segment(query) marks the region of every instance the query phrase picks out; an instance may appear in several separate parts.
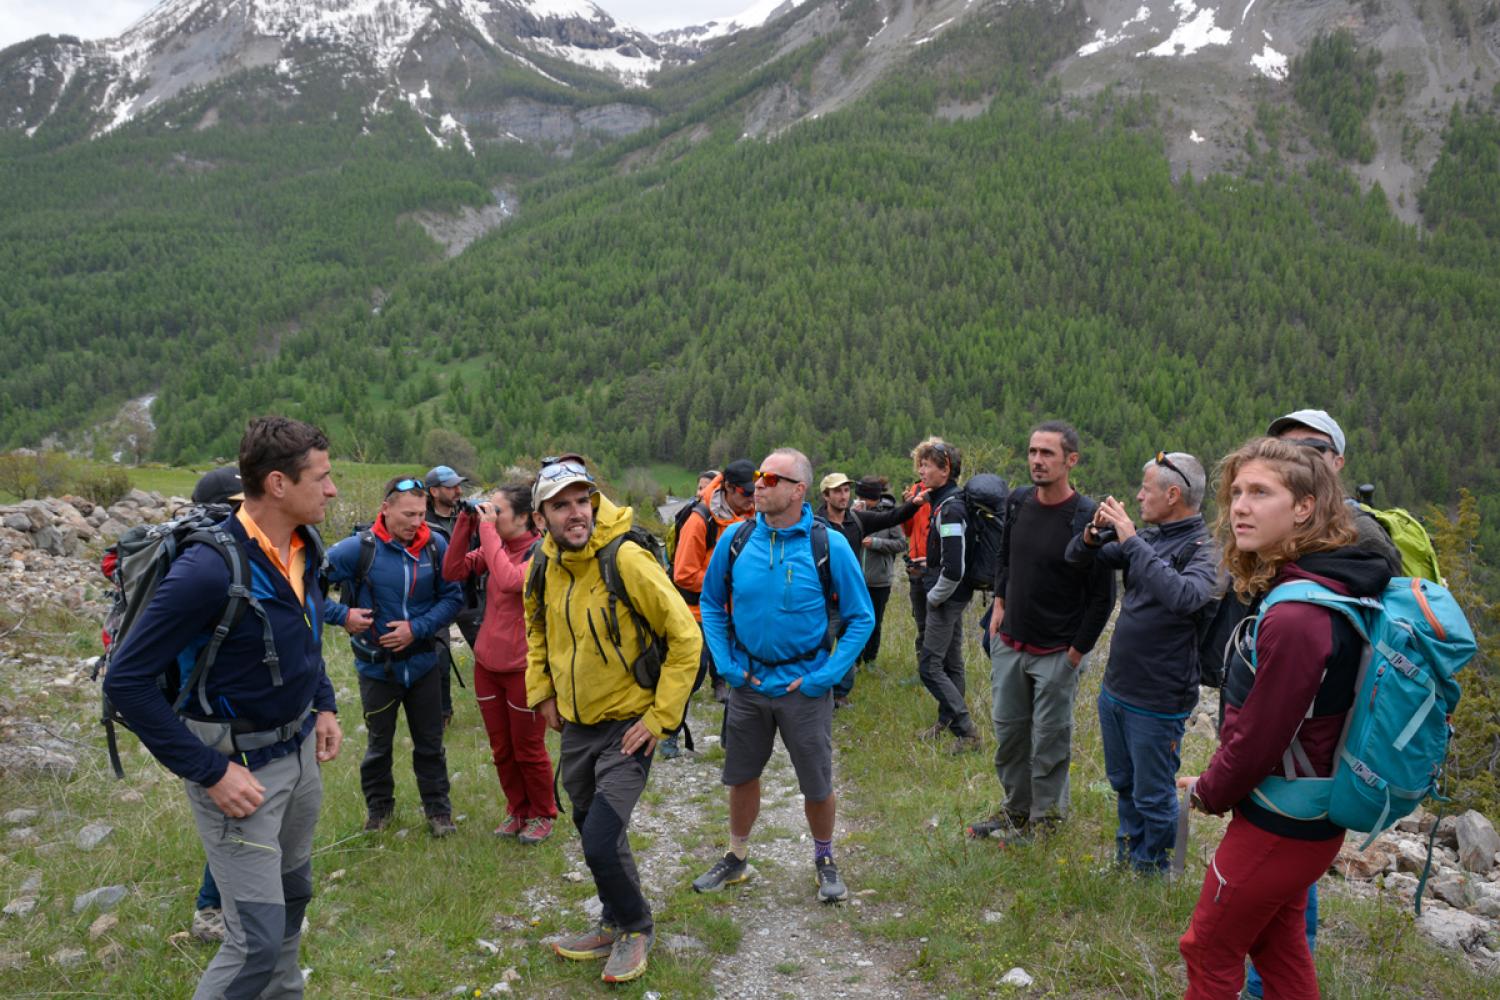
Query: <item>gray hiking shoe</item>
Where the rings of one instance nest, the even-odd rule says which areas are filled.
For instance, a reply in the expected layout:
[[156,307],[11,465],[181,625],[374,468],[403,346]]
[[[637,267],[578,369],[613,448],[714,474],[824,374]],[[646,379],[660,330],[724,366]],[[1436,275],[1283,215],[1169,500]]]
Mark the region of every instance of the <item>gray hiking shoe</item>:
[[226,940],[227,933],[222,908],[209,907],[195,911],[190,928],[191,936],[204,943],[216,943]]
[[674,733],[664,738],[658,743],[657,752],[662,759],[671,760],[680,757],[682,752],[679,739],[679,734]]
[[617,937],[601,975],[603,981],[609,983],[627,982],[638,978],[646,973],[649,952],[654,939],[654,932],[626,932]]
[[845,899],[848,894],[847,888],[840,877],[836,865],[831,858],[821,858],[816,861],[816,868],[819,900],[825,903],[839,902]]
[[603,958],[610,955],[618,934],[614,927],[601,922],[597,927],[575,936],[554,942],[553,947],[556,954],[563,958],[576,961],[583,961]]
[[428,817],[428,823],[432,836],[436,838],[443,838],[454,834],[458,831],[451,815],[445,814],[435,814]]
[[748,865],[746,860],[738,858],[731,851],[727,853],[705,873],[692,882],[692,889],[698,893],[717,891],[727,886],[743,883],[748,879]]

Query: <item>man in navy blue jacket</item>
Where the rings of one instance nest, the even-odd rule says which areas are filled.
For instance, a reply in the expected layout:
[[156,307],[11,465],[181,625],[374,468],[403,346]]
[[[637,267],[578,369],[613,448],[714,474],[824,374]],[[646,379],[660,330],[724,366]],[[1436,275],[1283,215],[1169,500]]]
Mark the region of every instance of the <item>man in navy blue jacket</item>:
[[[251,596],[260,611],[248,611],[225,635],[201,691],[179,716],[156,682],[176,662],[189,669],[225,610],[231,578],[225,559],[208,544],[192,545],[177,558],[112,658],[104,686],[106,695],[157,760],[184,779],[197,828],[223,899],[227,938],[199,981],[195,997],[302,997],[303,981],[298,962],[302,917],[312,892],[311,847],[322,791],[319,764],[335,759],[343,739],[321,653],[322,596],[318,581],[320,543],[310,526],[322,522],[327,503],[335,496],[326,436],[312,426],[277,416],[253,420],[242,440],[238,459],[246,501],[221,527],[249,560]],[[267,623],[275,651],[267,649]]]
[[438,648],[463,604],[462,586],[442,578],[441,568],[447,541],[426,523],[427,491],[423,480],[400,476],[387,483],[380,513],[371,528],[334,544],[328,555],[328,582],[340,584],[345,604],[330,598],[324,606],[325,622],[343,627],[350,634],[368,737],[367,751],[361,765],[361,783],[367,807],[366,830],[377,831],[389,824],[394,810],[393,749],[398,710],[404,709],[414,746],[412,760],[424,811],[434,837],[455,833],[443,741],[442,682],[447,665]]
[[[1167,871],[1179,812],[1175,784],[1185,723],[1197,703],[1199,690],[1198,626],[1219,593],[1218,554],[1200,512],[1207,481],[1202,464],[1190,453],[1161,453],[1145,465],[1138,499],[1141,520],[1154,527],[1139,533],[1123,506],[1112,497],[1104,499],[1089,526],[1068,544],[1064,559],[1082,570],[1097,564],[1124,571],[1123,599],[1098,700],[1106,774],[1117,795],[1116,862],[1148,875]],[[1112,529],[1117,540],[1100,539],[1099,528]]]

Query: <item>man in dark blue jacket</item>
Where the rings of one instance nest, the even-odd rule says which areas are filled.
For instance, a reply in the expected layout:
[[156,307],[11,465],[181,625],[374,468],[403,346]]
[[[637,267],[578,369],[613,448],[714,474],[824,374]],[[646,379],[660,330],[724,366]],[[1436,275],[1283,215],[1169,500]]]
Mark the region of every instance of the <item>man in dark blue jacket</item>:
[[[1199,622],[1211,611],[1219,591],[1218,554],[1200,512],[1207,482],[1202,464],[1189,453],[1161,453],[1145,465],[1138,500],[1142,522],[1155,527],[1139,533],[1123,506],[1111,496],[1102,502],[1088,528],[1069,542],[1065,557],[1068,563],[1084,570],[1096,564],[1124,570],[1124,594],[1098,702],[1107,777],[1117,794],[1116,862],[1144,873],[1165,872],[1177,827],[1176,777],[1185,725],[1199,698]],[[1101,539],[1100,530],[1113,533],[1116,540]]]
[[231,578],[226,560],[209,544],[191,545],[176,560],[112,658],[104,693],[157,759],[182,778],[211,869],[223,897],[227,939],[200,979],[195,997],[302,997],[304,981],[297,961],[303,915],[312,891],[310,852],[322,791],[319,764],[336,758],[342,737],[321,653],[319,543],[311,525],[322,522],[327,502],[335,496],[326,437],[314,427],[282,417],[253,420],[240,444],[239,463],[245,497],[241,510],[220,525],[228,540],[247,556],[256,610],[248,610],[225,634],[205,681],[179,716],[158,685],[158,678],[177,662],[187,675],[225,610]]
[[328,554],[328,582],[341,584],[342,602],[329,599],[324,609],[326,623],[344,627],[351,637],[368,737],[367,751],[361,765],[361,783],[367,807],[366,831],[378,831],[389,825],[395,807],[392,759],[398,709],[404,709],[413,742],[413,767],[424,810],[433,836],[442,837],[454,833],[443,739],[442,679],[446,663],[437,648],[463,605],[462,587],[440,575],[447,542],[426,523],[427,493],[423,480],[401,476],[387,483],[381,509],[373,526],[334,545]]

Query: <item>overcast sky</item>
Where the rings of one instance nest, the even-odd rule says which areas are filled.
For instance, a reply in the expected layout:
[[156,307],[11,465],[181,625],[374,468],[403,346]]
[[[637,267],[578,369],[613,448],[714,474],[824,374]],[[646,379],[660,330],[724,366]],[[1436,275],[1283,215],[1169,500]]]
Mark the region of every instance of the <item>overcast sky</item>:
[[[72,34],[87,39],[112,37],[120,33],[155,4],[156,0],[0,0],[0,48],[40,34]],[[596,4],[618,19],[650,31],[696,23],[733,15],[750,6],[753,0],[593,0]]]

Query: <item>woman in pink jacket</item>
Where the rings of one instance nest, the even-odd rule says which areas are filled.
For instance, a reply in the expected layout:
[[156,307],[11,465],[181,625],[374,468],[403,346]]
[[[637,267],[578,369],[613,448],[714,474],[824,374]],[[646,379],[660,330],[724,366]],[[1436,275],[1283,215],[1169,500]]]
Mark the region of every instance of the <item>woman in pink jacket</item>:
[[472,538],[478,521],[479,547],[465,552],[463,544],[451,544],[442,569],[446,579],[458,581],[487,574],[485,615],[475,643],[474,692],[483,718],[507,808],[506,821],[494,831],[498,836],[517,837],[522,844],[537,844],[551,835],[557,808],[553,790],[552,765],[545,743],[546,726],[541,716],[528,708],[525,683],[526,647],[523,594],[528,556],[537,536],[532,529],[530,487],[512,484],[500,487],[489,502],[461,510],[452,536],[456,539]]

